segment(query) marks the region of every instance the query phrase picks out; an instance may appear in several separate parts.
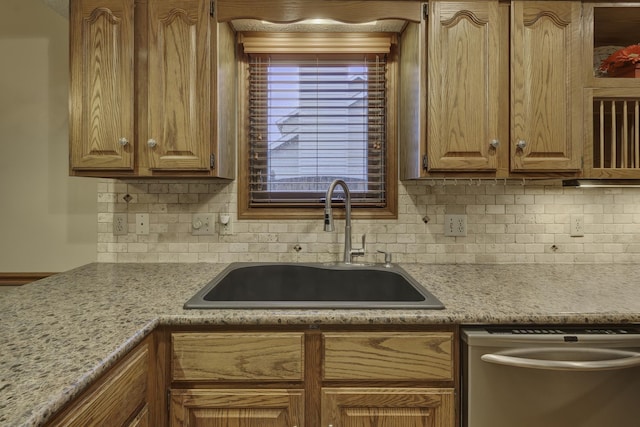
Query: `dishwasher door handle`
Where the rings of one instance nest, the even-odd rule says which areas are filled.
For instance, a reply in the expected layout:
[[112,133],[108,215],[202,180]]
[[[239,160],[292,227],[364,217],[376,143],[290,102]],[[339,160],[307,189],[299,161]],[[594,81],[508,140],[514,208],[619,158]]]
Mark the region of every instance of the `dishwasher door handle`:
[[[624,350],[593,348],[563,348],[551,347],[547,348],[533,347],[507,350],[496,353],[482,355],[481,360],[485,362],[517,367],[537,369],[572,371],[593,371],[610,370],[631,368],[640,366],[640,353]],[[564,357],[558,357],[564,354],[575,356],[575,360],[568,360]]]

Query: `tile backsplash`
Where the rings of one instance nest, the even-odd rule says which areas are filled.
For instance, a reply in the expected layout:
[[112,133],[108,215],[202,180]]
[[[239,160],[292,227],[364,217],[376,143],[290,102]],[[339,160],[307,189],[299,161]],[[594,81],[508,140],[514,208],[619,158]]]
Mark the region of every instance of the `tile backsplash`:
[[[399,212],[397,220],[372,220],[354,219],[352,223],[354,246],[359,246],[360,236],[366,233],[367,249],[366,262],[383,262],[383,255],[376,250],[392,252],[394,263],[633,263],[640,261],[640,188],[581,189],[563,188],[558,182],[510,181],[449,180],[405,181],[399,184]],[[271,261],[322,262],[341,260],[344,220],[336,220],[336,232],[323,232],[322,213],[317,220],[238,220],[236,216],[236,182],[226,183],[204,180],[175,181],[157,180],[102,180],[98,185],[98,262],[206,262]],[[231,213],[234,235],[192,236],[191,231],[192,213]],[[465,237],[444,237],[444,213],[466,214],[468,231]],[[113,236],[113,212],[127,212],[129,233],[123,236]],[[150,231],[148,235],[135,235],[135,213],[149,213]],[[584,219],[584,237],[570,237],[570,220],[572,213]]]

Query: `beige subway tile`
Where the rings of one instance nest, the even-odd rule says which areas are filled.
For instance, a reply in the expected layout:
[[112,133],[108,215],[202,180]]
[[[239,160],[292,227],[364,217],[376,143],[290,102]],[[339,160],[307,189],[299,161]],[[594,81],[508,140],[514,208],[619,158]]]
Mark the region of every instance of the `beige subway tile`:
[[286,233],[288,230],[288,224],[285,222],[280,222],[276,223],[270,223],[268,227],[269,233]]
[[[606,263],[623,262],[627,262],[624,258],[624,254],[621,258],[620,254],[606,254],[600,253],[602,254],[596,254],[595,259],[594,257],[594,262],[599,263]],[[633,259],[628,262],[638,263],[637,262],[637,260]]]
[[98,193],[98,203],[115,203],[116,201],[116,194],[110,193]]
[[497,263],[497,258],[495,254],[492,254],[489,253],[485,254],[477,254],[475,255],[473,263],[476,264],[493,264]]
[[505,244],[496,243],[494,244],[487,244],[483,247],[485,248],[485,252],[489,254],[495,254],[502,253],[506,252],[505,248]]
[[[268,243],[268,251],[275,253],[284,253],[292,251],[295,245],[284,243],[278,242],[280,243]],[[312,244],[306,244],[302,247],[303,251],[312,252],[311,248],[313,247]]]
[[312,263],[317,262],[318,258],[318,254],[312,253],[299,253],[295,255],[297,262],[307,262]]
[[188,246],[188,252],[191,253],[207,252],[209,244],[207,243],[189,243]]
[[533,234],[531,235],[543,233],[545,232],[545,224],[525,224],[525,233],[528,234]]
[[494,195],[502,194],[506,194],[506,188],[503,184],[504,180],[497,180],[497,179],[493,181],[489,181],[485,187],[485,193],[488,194],[496,194]]
[[467,205],[464,210],[463,214],[466,214],[470,216],[473,215],[477,216],[480,215],[485,215],[487,212],[487,206],[483,204],[475,204],[473,205]]
[[486,224],[485,227],[485,232],[489,234],[505,234],[507,228],[506,224]]
[[189,187],[187,183],[179,183],[173,182],[175,183],[170,183],[168,187],[168,191],[171,193],[183,194],[188,192]]
[[233,253],[247,253],[249,248],[248,243],[240,242],[242,243],[230,243],[229,246],[229,251]]
[[177,253],[177,258],[176,262],[185,263],[197,263],[198,261],[198,254],[196,253],[179,253],[178,255]]
[[469,215],[467,219],[468,228],[473,226],[473,224],[491,224],[496,222],[496,220],[495,215],[491,214],[485,214],[483,215]]
[[118,254],[116,253],[97,253],[96,261],[100,263],[116,263],[118,260]]
[[509,215],[516,214],[524,214],[525,212],[525,205],[513,204],[515,205],[506,205],[505,208],[505,214],[511,214]]
[[490,205],[486,206],[486,213],[489,214],[496,214],[500,215],[501,214],[505,214],[506,210],[504,205]]
[[279,253],[258,252],[258,262],[278,262]]
[[138,262],[138,253],[119,252],[117,255],[117,262],[120,263],[133,263]]

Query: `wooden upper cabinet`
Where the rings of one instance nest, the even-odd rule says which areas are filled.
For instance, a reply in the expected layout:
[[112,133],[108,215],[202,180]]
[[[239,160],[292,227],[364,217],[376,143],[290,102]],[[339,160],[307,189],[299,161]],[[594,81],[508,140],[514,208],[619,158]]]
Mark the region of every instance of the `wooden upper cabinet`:
[[[401,168],[403,179],[444,176],[508,177],[575,175],[582,167],[582,134],[581,25],[581,1],[532,1],[466,0],[458,1],[434,0],[429,2],[429,11],[423,36],[418,32],[416,24],[409,24],[402,35],[400,93],[403,100],[400,118]],[[427,91],[409,89],[416,80],[424,82]],[[414,54],[415,46],[421,46],[426,53]]]
[[430,2],[428,37],[428,128],[427,132],[428,166],[429,171],[450,171],[461,170],[480,171],[495,170],[497,166],[497,153],[500,148],[499,120],[500,66],[500,28],[499,5],[497,0],[490,1]]
[[525,1],[512,1],[511,13],[511,171],[576,171],[581,168],[582,150],[582,129],[581,38],[581,1]]
[[217,177],[231,179],[235,178],[236,110],[236,78],[235,33],[229,24],[215,21],[211,0],[146,1],[142,0],[71,0],[70,31],[71,84],[70,95],[70,175],[121,177],[168,176],[177,177]]
[[208,170],[210,166],[211,133],[209,124],[212,119],[210,98],[212,83],[211,65],[210,0],[181,0],[173,2],[154,1],[148,2],[148,73],[147,78],[148,98],[147,134],[144,143],[149,162],[148,169],[195,169]]
[[638,43],[640,39],[640,3],[584,3],[583,8],[583,53],[582,66],[586,89],[584,99],[585,147],[584,178],[621,178],[636,179],[640,178],[640,78],[635,77],[638,70],[631,64],[610,73],[599,71],[601,64],[607,57],[620,49]]
[[134,31],[134,0],[116,0],[82,1],[71,1],[70,36],[70,166],[72,175],[75,170],[93,169],[132,170],[134,166]]

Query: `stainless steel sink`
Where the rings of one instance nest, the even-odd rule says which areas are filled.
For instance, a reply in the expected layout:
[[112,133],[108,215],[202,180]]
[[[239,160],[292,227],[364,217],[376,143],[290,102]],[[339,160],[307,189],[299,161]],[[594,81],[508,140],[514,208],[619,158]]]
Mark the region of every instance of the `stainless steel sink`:
[[301,263],[232,263],[184,304],[185,309],[236,308],[391,308],[444,309],[443,304],[402,269],[394,265],[387,267],[379,265]]

